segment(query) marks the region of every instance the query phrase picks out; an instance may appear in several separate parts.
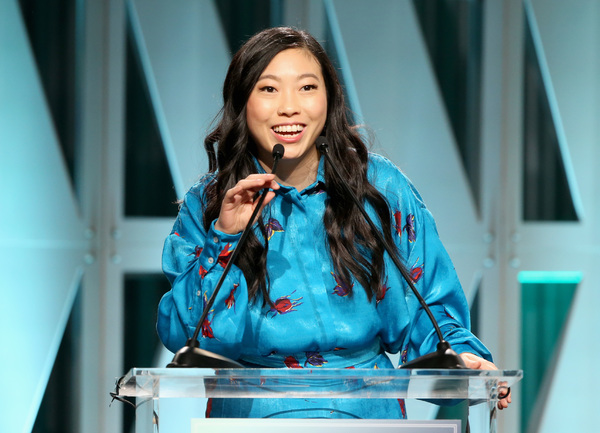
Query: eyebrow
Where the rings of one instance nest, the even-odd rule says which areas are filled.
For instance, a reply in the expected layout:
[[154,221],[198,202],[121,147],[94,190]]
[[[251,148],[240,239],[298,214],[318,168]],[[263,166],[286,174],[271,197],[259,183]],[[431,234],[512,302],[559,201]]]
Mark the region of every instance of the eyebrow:
[[[313,78],[317,80],[319,80],[318,76],[316,74],[310,73],[306,73],[299,75],[296,80],[300,80],[306,78]],[[281,81],[281,78],[275,75],[271,74],[267,74],[259,77],[258,81],[265,79],[272,79],[276,81]]]

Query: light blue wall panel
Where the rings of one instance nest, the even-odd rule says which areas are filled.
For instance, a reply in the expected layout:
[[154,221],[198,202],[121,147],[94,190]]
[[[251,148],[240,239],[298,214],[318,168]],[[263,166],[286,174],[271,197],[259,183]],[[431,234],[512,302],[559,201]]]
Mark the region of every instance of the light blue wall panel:
[[230,59],[226,41],[213,1],[188,1],[182,0],[166,2],[158,0],[132,0],[128,5],[145,76],[149,84],[150,95],[176,188],[177,194],[180,198],[208,167],[203,144],[203,140],[212,120],[216,115],[222,103],[222,86]]
[[85,247],[84,231],[60,149],[16,1],[0,1],[0,288],[2,292],[2,312],[0,316],[0,327],[3,331],[2,352],[0,359],[0,387],[4,395],[0,410],[0,431],[11,432],[29,431],[33,425],[81,277]]

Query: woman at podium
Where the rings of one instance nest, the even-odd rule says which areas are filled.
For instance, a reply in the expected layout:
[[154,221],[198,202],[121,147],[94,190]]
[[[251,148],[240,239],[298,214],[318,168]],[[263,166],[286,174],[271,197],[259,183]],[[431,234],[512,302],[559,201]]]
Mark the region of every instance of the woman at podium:
[[[357,196],[384,238],[393,248],[411,281],[430,308],[445,339],[470,368],[495,368],[489,351],[471,332],[468,306],[454,267],[438,236],[434,220],[416,189],[401,171],[386,158],[369,152],[363,139],[348,119],[348,109],[334,67],[319,43],[308,33],[290,28],[270,28],[255,35],[235,54],[228,70],[223,89],[223,104],[218,123],[204,141],[211,169],[185,195],[176,222],[164,246],[163,269],[173,288],[160,301],[157,327],[160,338],[168,349],[176,353],[190,338],[235,248],[241,248],[201,326],[200,348],[237,360],[245,367],[280,368],[394,368],[386,353],[399,354],[401,364],[436,351],[438,338],[431,321],[350,196]],[[405,417],[402,403],[380,399],[370,408],[359,402],[333,401],[325,408],[322,402],[288,401],[281,403],[257,400],[212,400],[210,416],[239,417],[275,416],[300,417]],[[237,244],[263,190],[268,189],[259,217],[243,245]],[[274,145],[281,144],[285,150],[274,175]],[[319,137],[327,142],[329,160],[314,146]]]

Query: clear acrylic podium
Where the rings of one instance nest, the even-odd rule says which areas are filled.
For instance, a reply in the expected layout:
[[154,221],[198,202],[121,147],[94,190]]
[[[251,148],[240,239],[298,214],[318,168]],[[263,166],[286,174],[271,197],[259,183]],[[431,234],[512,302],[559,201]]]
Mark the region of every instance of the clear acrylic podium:
[[[498,396],[521,379],[522,371],[506,371],[403,369],[251,369],[154,369],[132,368],[119,382],[119,396],[136,399],[136,433],[204,432],[258,432],[262,433],[281,432],[339,433],[344,432],[457,433],[468,431],[475,433],[494,433],[496,429],[496,405]],[[404,399],[407,409],[407,420],[327,419],[204,419],[207,398],[228,398],[383,399]],[[467,416],[463,421],[439,420],[440,407],[444,408],[462,405]]]

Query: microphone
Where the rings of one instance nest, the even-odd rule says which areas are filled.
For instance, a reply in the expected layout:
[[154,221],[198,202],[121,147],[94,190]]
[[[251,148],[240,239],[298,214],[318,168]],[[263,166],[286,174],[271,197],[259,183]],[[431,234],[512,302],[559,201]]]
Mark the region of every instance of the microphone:
[[[406,269],[400,262],[392,247],[390,246],[371,219],[363,205],[346,183],[341,182],[345,190],[349,194],[371,228],[374,235],[378,242],[382,244],[396,267],[401,274],[427,314],[435,329],[439,340],[436,351],[417,358],[401,366],[400,368],[415,368],[446,369],[466,368],[465,363],[444,339],[438,324],[431,310],[419,292],[414,285]],[[342,180],[344,180],[337,167],[333,162],[329,154],[329,147],[327,139],[323,136],[319,136],[315,141],[315,144],[320,153],[324,155],[329,165],[337,177]]]
[[[201,316],[196,326],[193,336],[187,340],[185,346],[178,351],[174,356],[172,362],[167,365],[167,368],[245,368],[240,363],[223,356],[200,348],[198,338],[202,326],[207,316],[224,281],[244,244],[247,237],[269,190],[268,188],[264,188],[256,206],[246,226],[243,231],[239,241],[221,275],[210,298],[209,298]],[[284,146],[278,143],[273,148],[272,152],[273,160],[273,165],[271,173],[275,174],[279,160],[283,157],[284,151]]]

